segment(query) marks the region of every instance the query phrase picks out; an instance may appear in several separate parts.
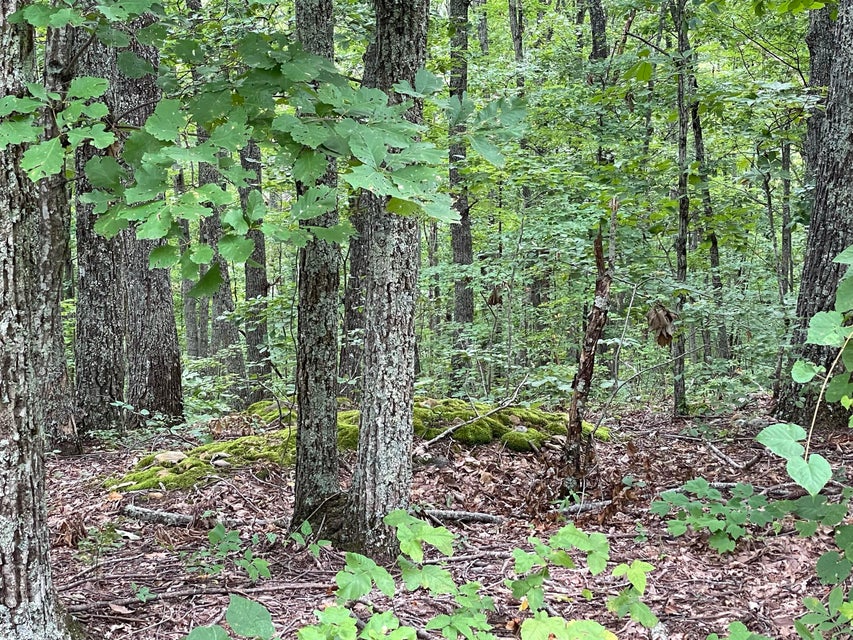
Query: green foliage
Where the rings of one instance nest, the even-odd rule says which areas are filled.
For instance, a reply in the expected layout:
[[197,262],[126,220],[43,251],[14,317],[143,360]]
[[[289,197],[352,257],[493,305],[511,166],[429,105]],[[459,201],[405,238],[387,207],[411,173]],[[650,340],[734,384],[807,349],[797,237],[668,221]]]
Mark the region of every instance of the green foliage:
[[[269,564],[265,559],[255,556],[253,549],[258,547],[261,543],[261,537],[257,534],[253,534],[249,544],[244,544],[238,531],[228,531],[220,521],[208,533],[209,546],[190,554],[185,554],[185,560],[188,570],[200,572],[210,576],[219,575],[226,567],[229,561],[245,571],[251,582],[256,582],[261,578],[270,578]],[[277,536],[272,533],[267,533],[264,539],[265,543],[270,544],[275,542]]]
[[805,457],[805,448],[800,444],[800,440],[805,440],[807,435],[803,428],[794,424],[775,424],[767,427],[760,432],[756,440],[767,447],[773,452],[787,460],[787,471],[792,480],[809,492],[812,496],[817,495],[820,491],[832,477],[832,471],[828,462],[819,454],[811,454]]
[[291,532],[289,537],[298,545],[308,549],[312,556],[318,558],[323,547],[327,547],[331,545],[331,541],[323,539],[314,539],[312,527],[309,521],[305,520],[296,531]]
[[[652,503],[651,512],[663,517],[673,512],[676,518],[667,522],[667,529],[670,534],[677,536],[683,535],[691,528],[697,531],[707,530],[710,534],[708,544],[720,553],[732,552],[738,540],[748,535],[748,525],[764,527],[782,516],[784,512],[778,504],[769,502],[765,495],[755,494],[752,484],[738,483],[731,491],[732,497],[727,500],[718,489],[714,488],[702,477],[684,483],[683,491],[669,491],[660,495],[661,499]],[[690,499],[689,494],[697,499]]]

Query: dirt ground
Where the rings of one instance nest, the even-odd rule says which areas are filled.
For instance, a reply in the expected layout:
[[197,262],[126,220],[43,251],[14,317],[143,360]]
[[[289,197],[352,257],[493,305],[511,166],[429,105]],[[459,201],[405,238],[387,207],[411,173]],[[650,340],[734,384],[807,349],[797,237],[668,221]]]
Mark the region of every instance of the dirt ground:
[[[545,587],[549,609],[569,619],[595,619],[622,638],[703,639],[712,631],[723,635],[730,621],[741,620],[754,632],[781,639],[794,638],[793,619],[803,613],[803,596],[825,597],[829,590],[814,575],[815,560],[833,544],[826,530],[804,540],[786,522],[780,532],[752,529],[731,554],[721,555],[708,547],[705,535],[692,532],[677,538],[667,533],[665,520],[649,512],[650,502],[663,491],[681,487],[686,480],[700,476],[717,483],[750,482],[773,498],[795,497],[803,493],[788,482],[783,463],[752,440],[757,432],[772,421],[760,398],[733,415],[680,422],[644,411],[611,420],[612,441],[597,444],[597,463],[580,498],[586,506],[578,513],[562,515],[547,496],[557,480],[549,473],[544,452],[523,454],[507,451],[498,444],[469,448],[446,442],[435,445],[433,463],[416,467],[411,502],[424,508],[478,512],[502,517],[500,522],[440,522],[459,535],[459,549],[446,563],[459,581],[477,580],[495,601],[497,610],[489,616],[497,636],[511,638],[527,615],[504,582],[513,576],[510,554],[514,547],[529,548],[528,536],[546,539],[569,520],[587,532],[603,532],[611,543],[611,564],[641,559],[654,565],[644,599],[662,623],[654,633],[608,612],[604,602],[628,583],[604,573],[593,578],[580,562],[578,569],[553,571]],[[176,448],[174,443],[151,441],[145,450],[92,451],[73,458],[51,458],[48,463],[49,511],[55,583],[63,603],[93,640],[181,639],[195,626],[223,622],[229,593],[237,593],[265,604],[281,637],[294,639],[299,628],[314,621],[313,611],[334,601],[334,575],[344,564],[343,554],[325,547],[316,558],[271,521],[289,519],[293,497],[292,470],[265,463],[254,468],[215,470],[220,479],[189,490],[112,493],[103,488],[103,478],[122,474],[151,449]],[[271,577],[254,582],[230,561],[221,574],[211,576],[197,569],[199,550],[208,549],[209,515],[226,519],[247,541],[254,532],[261,537],[253,552],[268,561]],[[371,600],[379,608],[392,608],[401,621],[423,630],[430,617],[452,610],[450,597],[428,598],[424,593],[399,590],[392,602],[380,596]],[[812,450],[822,453],[836,469],[845,469],[853,459],[853,432],[818,434]],[[178,526],[146,522],[123,515],[127,505],[192,516],[195,522]],[[356,605],[356,614],[368,617],[364,603]],[[275,543],[266,542],[267,531],[279,534]],[[590,589],[592,599],[582,597],[582,589]],[[144,602],[136,595],[157,596]],[[421,636],[440,638],[435,631]]]

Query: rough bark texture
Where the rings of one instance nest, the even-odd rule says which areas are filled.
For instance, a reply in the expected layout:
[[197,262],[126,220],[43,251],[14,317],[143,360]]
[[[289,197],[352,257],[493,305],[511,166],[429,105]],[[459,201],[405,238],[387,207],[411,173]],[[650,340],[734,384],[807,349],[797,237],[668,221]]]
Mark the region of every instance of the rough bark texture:
[[[394,557],[393,538],[381,519],[393,509],[408,507],[412,471],[413,405],[415,346],[414,318],[419,260],[419,227],[415,217],[403,217],[387,212],[384,201],[371,196],[367,200],[365,234],[368,247],[368,266],[365,285],[365,357],[358,453],[348,505],[349,516],[347,536],[352,547],[377,556]],[[405,79],[412,82],[425,57],[429,0],[374,0],[376,17],[375,38],[365,56],[365,65],[378,88],[389,92],[394,83]],[[420,120],[420,109],[416,108],[409,116]]]
[[[51,579],[48,532],[44,499],[45,477],[43,458],[45,409],[42,386],[48,377],[53,337],[50,330],[59,320],[59,287],[63,262],[54,263],[56,245],[61,245],[66,232],[63,217],[41,205],[37,188],[24,175],[19,166],[24,148],[14,145],[0,150],[0,636],[5,640],[70,639],[57,605]],[[25,95],[24,82],[34,82],[33,32],[28,26],[10,24],[7,17],[21,7],[17,0],[0,0],[0,96]]]
[[366,270],[367,250],[365,232],[365,215],[362,209],[362,198],[351,198],[350,220],[356,234],[349,239],[348,258],[348,272],[346,277],[343,301],[344,312],[339,373],[342,382],[339,386],[339,394],[354,400],[360,398],[362,368],[363,364],[363,345],[365,321],[364,316],[364,283]]
[[589,58],[590,61],[602,61],[609,57],[609,48],[607,43],[606,34],[607,19],[601,0],[587,0],[591,31],[592,46]]
[[[340,492],[337,444],[337,371],[339,284],[340,258],[338,245],[315,238],[298,251],[298,322],[296,382],[297,386],[298,420],[296,460],[295,500],[292,526],[296,529],[305,519],[317,523],[324,515],[321,509],[331,497]],[[333,0],[297,0],[295,13],[298,39],[306,50],[329,59],[333,59]],[[316,218],[300,222],[305,227],[330,227],[338,223],[338,213],[336,208]],[[333,187],[336,183],[335,165],[331,163],[321,183]],[[296,189],[302,194],[307,186],[299,184]]]
[[[126,417],[127,425],[131,428],[143,426],[147,418],[137,412],[144,409],[152,416],[159,415],[168,423],[177,423],[183,420],[183,408],[181,362],[169,271],[165,269],[149,269],[149,258],[151,251],[165,242],[161,240],[138,240],[133,230],[125,230],[121,235],[125,265],[124,281],[126,301],[126,338],[127,383],[124,400],[137,410]],[[142,126],[152,112],[160,95],[155,76],[150,74],[139,78],[129,78],[114,67],[115,75],[110,78],[109,106],[115,118],[122,117],[121,126]],[[158,67],[158,54],[155,48],[141,45],[133,40],[130,51]],[[129,26],[132,32],[151,24],[154,20],[150,16],[137,19]]]
[[[833,261],[834,257],[853,243],[853,101],[849,89],[853,84],[853,0],[845,0],[839,3],[825,119],[815,171],[816,182],[814,207],[810,223],[792,342],[794,358],[802,358],[829,368],[838,350],[833,348],[804,344],[809,321],[817,312],[833,310],[836,290],[845,267]],[[817,390],[812,386],[805,387],[790,381],[782,390],[778,400],[777,413],[782,419],[802,424],[809,424],[816,406]],[[826,427],[847,427],[848,413],[840,405],[823,403],[817,424]]]
[[[809,63],[809,89],[818,95],[822,95],[830,83],[830,74],[835,46],[835,25],[832,20],[830,7],[825,7],[816,11],[811,11],[809,15],[809,28],[806,39],[810,54]],[[823,137],[822,133],[825,117],[823,107],[825,103],[822,99],[819,108],[813,109],[807,123],[806,141],[804,145],[806,168],[810,175],[814,176]]]
[[[678,35],[678,50],[680,54],[676,61],[677,79],[678,129],[678,184],[677,188],[678,208],[678,232],[675,242],[675,249],[677,265],[676,282],[686,283],[687,269],[687,246],[690,214],[689,207],[687,143],[690,113],[687,97],[688,67],[687,57],[689,48],[687,27],[686,0],[674,0],[671,6],[673,19]],[[675,416],[687,414],[687,407],[685,377],[685,339],[683,331],[677,331],[672,343],[674,385],[673,390],[673,410]],[[684,299],[681,294],[675,307],[676,314],[680,314]]]
[[[449,148],[449,181],[454,207],[460,217],[459,224],[451,225],[451,240],[453,263],[460,266],[460,270],[466,273],[473,261],[473,245],[468,192],[459,170],[460,165],[464,164],[467,154],[467,148],[463,138],[465,131],[464,125],[458,125],[450,129],[451,141]],[[449,5],[450,41],[450,96],[462,100],[468,86],[468,66],[467,62],[469,26],[468,16],[470,0],[451,0]],[[474,318],[474,298],[470,275],[454,281],[454,302],[453,321],[461,325],[470,325]],[[455,377],[464,379],[464,373],[469,365],[468,359],[463,355],[468,345],[462,339],[463,327],[458,327],[460,334],[451,366]]]
[[[266,300],[269,288],[266,265],[266,247],[264,234],[257,229],[251,229],[247,236],[254,241],[254,250],[245,266],[245,296],[251,310],[245,330],[246,348],[246,366],[249,379],[249,386],[246,402],[250,404],[263,400],[268,395],[264,385],[271,373],[271,366],[268,349],[268,333],[266,315]],[[248,207],[249,193],[254,190],[260,193],[261,187],[261,150],[253,140],[240,153],[241,164],[244,169],[256,173],[251,187],[240,189],[241,204],[245,213]]]
[[[124,401],[125,365],[124,345],[125,293],[122,279],[123,243],[119,237],[108,239],[95,233],[94,226],[98,217],[92,213],[92,205],[81,202],[79,197],[93,189],[85,176],[84,167],[91,158],[103,153],[89,145],[78,147],[76,155],[76,227],[78,278],[75,343],[75,396],[79,429],[83,433],[96,429],[123,428],[124,410],[110,403]],[[111,78],[117,76],[116,57],[111,49],[94,40],[79,58],[77,74]]]
[[[43,396],[46,407],[45,416],[45,428],[51,448],[66,453],[77,453],[81,447],[74,418],[74,399],[68,373],[62,318],[57,316],[51,325],[44,325],[51,338],[47,374],[43,381],[44,387]],[[42,210],[49,213],[57,227],[57,233],[48,246],[50,264],[64,263],[69,265],[71,260],[69,247],[70,223],[70,191],[68,181],[63,173],[40,180],[38,187]],[[72,30],[68,28],[48,30],[45,48],[44,83],[47,90],[64,94],[69,81],[69,74],[64,72],[73,54]],[[62,281],[66,271],[64,266],[57,276],[52,269],[48,277],[59,278],[57,282],[44,283],[48,289],[55,292],[58,305],[64,294]],[[52,137],[58,134],[53,112],[46,112],[42,119],[46,136]],[[73,297],[73,290],[68,297]]]

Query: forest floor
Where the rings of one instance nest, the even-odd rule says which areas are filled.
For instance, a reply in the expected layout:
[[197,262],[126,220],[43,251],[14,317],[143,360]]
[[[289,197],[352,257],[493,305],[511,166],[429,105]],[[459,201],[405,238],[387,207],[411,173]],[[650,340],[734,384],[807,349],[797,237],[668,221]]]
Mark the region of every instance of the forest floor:
[[[704,640],[712,631],[724,635],[729,622],[740,619],[754,632],[780,638],[794,638],[793,619],[803,614],[803,596],[825,597],[829,589],[818,581],[814,568],[818,556],[835,545],[825,530],[810,538],[799,538],[789,521],[779,531],[751,529],[731,553],[721,555],[707,545],[707,533],[667,534],[666,520],[649,512],[650,503],[663,492],[698,476],[717,483],[749,482],[772,498],[796,497],[804,493],[788,482],[783,462],[752,440],[759,430],[771,422],[764,399],[757,399],[737,413],[694,421],[674,420],[648,410],[623,415],[609,424],[613,440],[597,444],[597,463],[581,498],[592,508],[561,517],[555,504],[543,499],[543,486],[558,481],[549,475],[541,454],[506,451],[499,443],[468,448],[451,441],[438,444],[435,463],[415,468],[412,502],[427,508],[461,510],[502,516],[501,523],[443,522],[462,542],[447,565],[459,581],[475,580],[495,599],[496,611],[489,616],[496,636],[512,638],[527,615],[504,582],[513,576],[512,548],[529,548],[528,536],[546,539],[569,520],[586,532],[603,532],[611,544],[611,564],[641,559],[654,565],[643,600],[662,621],[654,638]],[[105,477],[125,474],[145,453],[175,445],[157,441],[146,444],[147,450],[92,451],[76,457],[48,460],[49,514],[55,583],[62,601],[92,639],[182,639],[193,626],[222,623],[230,592],[262,602],[270,611],[281,638],[295,638],[298,629],[314,621],[313,611],[334,601],[334,575],[344,564],[343,554],[325,547],[316,558],[269,521],[290,518],[293,498],[291,470],[269,465],[231,470],[214,483],[185,490],[112,493],[102,487]],[[594,578],[580,561],[578,570],[554,570],[545,584],[549,609],[569,619],[595,619],[623,639],[652,637],[650,631],[608,612],[604,603],[628,583],[604,573]],[[272,577],[251,583],[245,571],[228,562],[220,575],[210,576],[191,567],[214,561],[197,553],[210,548],[207,521],[200,516],[210,511],[232,523],[246,541],[254,532],[262,535],[254,553],[268,561]],[[393,609],[402,622],[422,629],[431,617],[452,610],[452,600],[399,590],[392,602],[379,595],[373,603]],[[853,455],[853,431],[818,434],[813,445],[837,469],[849,468]],[[127,504],[196,517],[194,525],[174,526],[145,522],[123,515]],[[145,603],[138,598],[146,588],[159,597]],[[264,533],[274,531],[280,536],[274,544],[265,543]],[[366,617],[367,609],[358,604],[355,612]],[[583,588],[593,592],[590,600],[582,596]]]

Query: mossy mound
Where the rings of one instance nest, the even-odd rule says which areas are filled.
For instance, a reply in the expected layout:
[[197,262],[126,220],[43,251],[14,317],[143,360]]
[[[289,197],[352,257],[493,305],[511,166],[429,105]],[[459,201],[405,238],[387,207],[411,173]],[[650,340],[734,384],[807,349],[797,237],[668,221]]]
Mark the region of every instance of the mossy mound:
[[167,489],[188,488],[207,478],[215,479],[230,468],[248,466],[259,461],[265,461],[283,466],[293,462],[295,447],[295,434],[290,427],[260,435],[249,435],[230,440],[214,442],[196,447],[184,453],[179,452],[155,453],[143,457],[135,466],[133,471],[119,478],[108,479],[105,484],[107,488],[126,491],[163,488]]

